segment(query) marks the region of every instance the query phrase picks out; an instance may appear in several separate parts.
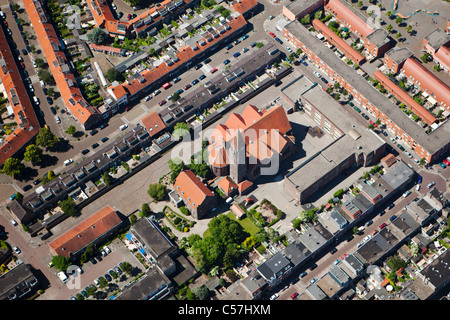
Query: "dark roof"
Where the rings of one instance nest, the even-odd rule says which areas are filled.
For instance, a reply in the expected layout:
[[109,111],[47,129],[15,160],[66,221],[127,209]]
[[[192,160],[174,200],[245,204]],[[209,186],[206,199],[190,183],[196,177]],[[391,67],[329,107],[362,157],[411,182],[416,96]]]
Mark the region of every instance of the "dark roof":
[[172,243],[151,220],[147,219],[139,219],[132,227],[130,231],[143,245],[145,248],[145,250],[150,250],[152,254],[155,259],[175,249],[175,247]]

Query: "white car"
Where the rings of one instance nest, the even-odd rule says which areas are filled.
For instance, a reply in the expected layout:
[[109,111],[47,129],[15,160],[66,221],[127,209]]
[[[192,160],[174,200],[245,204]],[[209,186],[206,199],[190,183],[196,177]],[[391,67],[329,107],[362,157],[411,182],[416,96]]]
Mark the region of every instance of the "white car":
[[21,251],[16,245],[15,247],[14,245],[13,250],[16,254],[20,254],[21,252]]
[[117,10],[117,6],[114,4],[112,4],[112,8],[115,10]]
[[128,126],[127,124],[124,124],[119,127],[121,131],[125,130]]
[[17,222],[13,219],[10,220],[10,222],[14,225],[12,226],[17,226]]
[[416,191],[418,191],[420,190],[420,184],[417,184],[416,189],[415,187]]
[[111,254],[111,249],[108,247],[106,246],[102,249],[106,250],[104,251],[109,254],[110,252]]
[[45,87],[45,82],[41,80],[40,83],[41,87]]
[[157,90],[153,92],[153,97],[154,97],[161,93],[161,92],[158,88]]
[[148,101],[148,100],[152,99],[153,96],[151,95],[149,95],[145,97],[144,100],[144,101]]
[[319,72],[315,71],[314,70],[314,74],[318,77],[320,78],[321,76]]
[[60,116],[55,116],[55,120],[57,124],[61,123],[61,121],[59,117]]
[[64,161],[64,165],[66,165],[66,166],[72,163],[73,163],[73,159],[69,159]]
[[280,294],[276,293],[270,297],[270,300],[274,300],[278,298],[280,296],[278,295]]

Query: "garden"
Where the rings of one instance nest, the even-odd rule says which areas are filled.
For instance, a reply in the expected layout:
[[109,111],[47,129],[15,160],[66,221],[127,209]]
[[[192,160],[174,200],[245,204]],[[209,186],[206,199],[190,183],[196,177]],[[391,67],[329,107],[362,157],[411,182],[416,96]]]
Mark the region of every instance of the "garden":
[[[174,227],[179,231],[182,232],[189,232],[192,227],[196,224],[196,221],[193,221],[186,219],[166,205],[163,209],[163,212],[164,216],[170,223]],[[185,209],[184,212],[188,212],[186,208],[182,207],[183,208]],[[181,212],[181,207],[180,209]]]

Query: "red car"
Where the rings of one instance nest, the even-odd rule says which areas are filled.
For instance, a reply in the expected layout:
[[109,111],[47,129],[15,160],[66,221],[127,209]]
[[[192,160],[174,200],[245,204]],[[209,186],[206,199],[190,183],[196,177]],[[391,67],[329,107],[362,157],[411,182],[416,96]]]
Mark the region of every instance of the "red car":
[[211,73],[214,73],[219,70],[217,68],[213,68],[211,71]]
[[160,107],[161,106],[167,103],[167,101],[165,100],[163,100],[159,102]]
[[344,260],[345,258],[348,254],[346,253],[341,256],[341,260]]
[[291,295],[291,298],[294,299],[299,295],[296,291],[295,293]]
[[273,32],[269,32],[269,36],[270,34],[274,39],[276,36]]
[[382,224],[381,224],[379,228],[381,229],[379,230],[381,230],[387,226],[387,225],[388,224],[384,223]]
[[443,162],[445,164],[448,166],[450,166],[450,161],[446,159],[444,159]]

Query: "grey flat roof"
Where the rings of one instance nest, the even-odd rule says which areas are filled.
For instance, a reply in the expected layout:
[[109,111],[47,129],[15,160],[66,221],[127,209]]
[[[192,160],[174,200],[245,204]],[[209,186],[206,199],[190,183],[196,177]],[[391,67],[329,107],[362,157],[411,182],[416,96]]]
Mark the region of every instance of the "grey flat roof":
[[295,15],[296,15],[302,12],[306,9],[320,1],[316,0],[297,0],[293,2],[292,2],[285,6],[285,7]]
[[380,47],[389,42],[390,40],[388,36],[389,35],[387,31],[381,28],[379,28],[377,29],[366,37],[369,41],[378,47]]
[[408,167],[405,163],[401,161],[396,161],[395,165],[391,166],[387,173],[386,172],[383,176],[383,180],[387,182],[393,189],[396,189],[402,185],[408,180],[410,179],[414,172],[411,168]]
[[380,93],[374,88],[352,68],[344,62],[331,50],[321,41],[310,33],[299,21],[295,20],[288,24],[285,28],[298,39],[327,65],[337,74],[371,103],[398,126],[428,152],[432,155],[448,143],[448,137],[450,134],[450,122],[448,121],[432,132],[428,134],[422,129],[403,112],[397,107],[385,96]]
[[433,261],[423,269],[421,273],[436,287],[438,287],[444,283],[447,282],[450,277],[450,268],[448,267],[448,263],[450,260],[450,250],[446,250],[442,255]]
[[395,63],[399,64],[405,61],[410,57],[414,55],[414,53],[408,48],[400,48],[394,47],[386,52],[385,55],[392,59]]
[[155,268],[147,274],[143,279],[134,284],[123,292],[121,295],[116,298],[116,300],[145,300],[150,294],[150,298],[157,293],[163,289],[170,286],[170,280],[166,277],[156,268]]
[[133,234],[139,239],[141,243],[146,245],[148,247],[144,250],[151,249],[154,254],[154,257],[157,258],[167,252],[175,246],[164,235],[159,229],[159,228],[152,223],[149,219],[139,219],[132,227]]
[[436,29],[426,36],[424,38],[432,48],[436,50],[440,48],[443,45],[450,41],[450,35],[440,28]]

